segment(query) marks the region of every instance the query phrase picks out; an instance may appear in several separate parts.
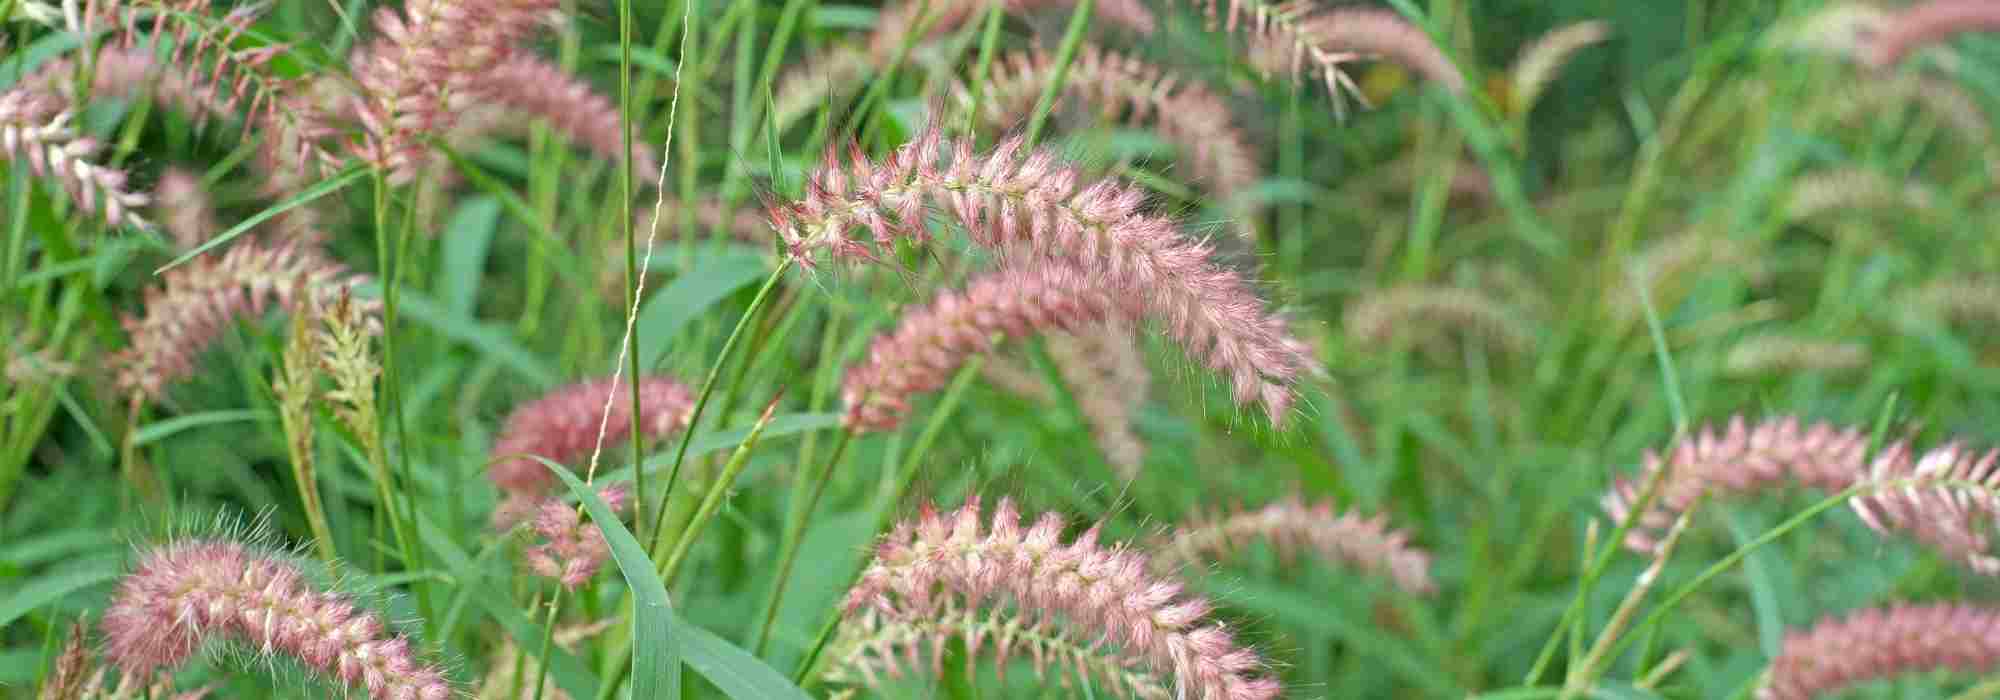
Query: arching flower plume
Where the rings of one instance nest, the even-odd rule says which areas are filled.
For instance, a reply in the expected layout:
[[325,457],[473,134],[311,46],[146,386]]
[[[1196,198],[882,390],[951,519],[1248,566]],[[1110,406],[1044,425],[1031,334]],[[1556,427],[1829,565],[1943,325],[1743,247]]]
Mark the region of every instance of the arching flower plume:
[[[540,462],[516,455],[536,455],[558,463],[573,465],[588,456],[598,440],[601,419],[606,443],[615,443],[637,429],[648,439],[659,439],[685,428],[694,400],[687,386],[669,377],[655,376],[639,379],[641,413],[635,422],[628,388],[622,380],[600,379],[562,386],[513,409],[495,440],[488,476],[510,499],[496,515],[497,524],[504,528],[530,516],[557,481]],[[616,391],[608,418],[603,413],[608,393]]]
[[1254,651],[1238,646],[1221,624],[1210,621],[1207,601],[1183,594],[1179,582],[1152,575],[1146,557],[1132,549],[1099,544],[1096,527],[1065,543],[1062,518],[1049,512],[1025,527],[1012,500],[1002,500],[988,525],[977,498],[946,514],[926,505],[919,519],[903,523],[879,545],[876,556],[846,597],[845,620],[828,648],[827,680],[841,685],[874,685],[907,671],[921,671],[919,656],[929,656],[931,673],[940,673],[945,646],[955,638],[964,644],[969,662],[990,650],[1002,667],[1013,654],[1027,652],[1040,670],[1052,666],[1118,692],[1146,698],[1178,697],[1193,700],[1265,700],[1278,697],[1282,686],[1263,674],[1264,662]]
[[[577,588],[594,577],[611,553],[599,524],[584,521],[577,507],[555,497],[543,499],[531,523],[532,530],[543,540],[525,551],[525,560],[530,570],[540,576],[553,580],[570,589]],[[622,515],[631,497],[630,491],[623,483],[599,489],[599,495],[613,513]]]
[[[126,315],[120,321],[131,338],[131,346],[112,356],[116,386],[136,400],[156,400],[163,394],[166,386],[192,374],[199,355],[234,321],[244,316],[261,314],[274,300],[286,308],[301,301],[325,305],[365,281],[365,277],[347,274],[345,268],[297,241],[270,243],[248,239],[235,242],[224,254],[203,256],[163,273],[162,284],[146,291],[143,316]],[[295,299],[297,291],[304,290],[307,299]]]
[[1945,669],[1970,674],[1990,673],[2000,662],[2000,611],[1968,604],[1902,604],[1858,610],[1843,617],[1828,617],[1807,630],[1787,632],[1781,651],[1757,693],[1758,700],[1805,700],[1830,696],[1855,685],[1911,673]]
[[[874,339],[866,361],[848,370],[841,389],[847,406],[846,425],[859,430],[887,430],[899,425],[916,397],[942,387],[968,358],[991,350],[997,339],[1017,338],[1054,331],[1074,331],[1110,322],[1136,323],[1147,319],[1147,309],[1136,297],[1137,291],[1109,283],[1092,273],[1063,263],[1035,266],[1008,266],[973,280],[962,292],[946,291],[921,308],[907,312],[895,329]],[[1290,399],[1288,387],[1240,383],[1247,377],[1256,382],[1252,368],[1217,364],[1217,357],[1204,358],[1216,372],[1237,379],[1236,394],[1240,402],[1261,401],[1274,422],[1282,418]],[[1166,319],[1162,324],[1168,334],[1186,343],[1185,330]]]
[[143,229],[151,225],[136,212],[150,201],[144,193],[127,190],[127,173],[98,164],[94,159],[101,145],[94,139],[79,135],[73,127],[73,112],[64,111],[65,103],[61,98],[22,87],[0,93],[0,159],[22,161],[34,174],[55,179],[81,211],[93,214],[101,213],[108,225],[116,226],[128,223]]
[[[1275,31],[1262,31],[1252,44],[1252,61],[1268,70],[1284,69],[1297,76],[1308,61],[1321,70],[1337,72],[1343,63],[1358,58],[1376,58],[1393,62],[1453,92],[1463,92],[1468,81],[1425,31],[1390,9],[1345,6],[1313,13],[1307,0],[1285,11],[1291,17],[1282,23],[1269,22]],[[1331,87],[1340,78],[1330,73],[1323,78]],[[1270,21],[1259,17],[1260,24]]]
[[1607,40],[1611,35],[1611,24],[1600,19],[1569,24],[1551,31],[1536,39],[1521,50],[1509,72],[1508,101],[1512,110],[1519,113],[1531,110],[1543,92],[1555,79],[1563,67],[1580,51]]
[[[1092,282],[1144,304],[1146,316],[1160,320],[1196,358],[1230,377],[1238,403],[1260,402],[1275,423],[1291,404],[1293,383],[1318,369],[1309,348],[1292,336],[1240,274],[1217,263],[1209,245],[1187,238],[1172,221],[1139,211],[1145,194],[1124,183],[1110,179],[1079,187],[1079,173],[1044,150],[1022,157],[1023,141],[1012,138],[984,155],[975,154],[970,143],[947,141],[934,127],[878,163],[853,150],[844,163],[829,150],[826,163],[810,177],[807,196],[796,202],[771,204],[768,213],[794,261],[810,267],[821,250],[840,260],[873,260],[898,239],[927,240],[926,212],[932,201],[947,205],[975,242],[1011,258],[1038,257],[1033,266],[1066,259],[1092,276]],[[871,232],[872,241],[855,240],[847,235],[855,227]]]
[[[609,99],[561,68],[524,52],[499,62],[477,76],[475,99],[479,105],[500,109],[515,124],[525,117],[547,120],[558,131],[612,163],[620,163],[623,147],[622,124],[618,107]],[[642,139],[632,143],[631,161],[635,176],[646,180],[659,170],[659,157]]]
[[1794,417],[1775,418],[1752,424],[1738,415],[1722,431],[1709,426],[1674,445],[1666,456],[1648,451],[1639,474],[1618,479],[1601,500],[1609,517],[1622,521],[1636,508],[1641,485],[1657,470],[1669,470],[1650,509],[1640,513],[1624,544],[1637,551],[1652,552],[1674,519],[1704,493],[1737,498],[1794,485],[1835,493],[1857,485],[1865,487],[1848,503],[1864,523],[1881,534],[1900,533],[1981,574],[2000,575],[2000,557],[1994,554],[1990,533],[2000,521],[2000,472],[1994,469],[2000,450],[1977,452],[1954,441],[1918,454],[1907,440],[1891,441],[1869,455],[1870,434],[1860,429],[1817,422],[1809,426]]
[[1429,573],[1431,554],[1409,545],[1409,533],[1389,528],[1387,516],[1364,517],[1353,511],[1337,514],[1331,502],[1309,505],[1295,497],[1275,502],[1257,509],[1207,515],[1179,527],[1157,549],[1168,558],[1156,559],[1195,567],[1226,556],[1256,539],[1264,539],[1288,558],[1301,550],[1311,550],[1330,562],[1342,562],[1370,573],[1385,576],[1406,592],[1425,596],[1437,592]]
[[410,638],[392,634],[380,616],[360,608],[347,597],[315,587],[294,563],[233,541],[216,539],[187,539],[154,547],[143,554],[137,567],[121,581],[102,620],[106,657],[128,673],[140,676],[181,666],[208,642],[231,641],[263,657],[288,656],[317,673],[377,700],[443,700],[452,697],[452,688],[441,668],[423,661]]
[[[1148,127],[1179,151],[1190,181],[1210,187],[1217,198],[1226,202],[1244,192],[1263,176],[1255,149],[1238,125],[1223,98],[1205,87],[1134,56],[1085,44],[1067,69],[1063,96],[1107,121]],[[1051,51],[1037,50],[1012,53],[993,64],[979,116],[990,126],[1010,128],[1033,112],[1038,98],[1054,78],[1055,57]],[[969,104],[970,88],[960,87],[962,98]],[[1252,231],[1247,227],[1234,227],[1246,235]]]
[[1818,372],[1832,373],[1858,370],[1867,366],[1871,355],[1868,346],[1862,343],[1837,341],[1785,334],[1762,334],[1745,339],[1730,349],[1723,362],[1725,372],[1739,376],[1757,376],[1781,373]]
[[1403,286],[1358,297],[1348,308],[1343,322],[1350,340],[1365,346],[1386,347],[1401,338],[1412,341],[1428,341],[1449,331],[1457,331],[1461,336],[1486,340],[1505,352],[1520,353],[1533,349],[1536,334],[1520,320],[1518,313],[1510,310],[1490,296],[1473,289],[1435,286]]

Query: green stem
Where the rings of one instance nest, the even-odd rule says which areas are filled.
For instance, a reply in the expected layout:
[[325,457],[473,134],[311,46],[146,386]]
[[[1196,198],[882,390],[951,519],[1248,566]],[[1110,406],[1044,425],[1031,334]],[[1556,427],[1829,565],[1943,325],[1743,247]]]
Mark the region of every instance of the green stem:
[[540,651],[536,658],[539,660],[533,695],[534,700],[542,700],[547,684],[547,675],[551,665],[548,661],[558,614],[562,603],[564,587],[557,586],[545,619],[543,634],[540,645]]
[[[824,490],[827,482],[843,456],[855,433],[850,429],[844,429],[830,457],[811,479],[798,482],[782,541],[779,567],[764,605],[765,612],[753,641],[753,655],[762,656],[768,643],[769,633],[777,615],[789,582],[791,569],[795,563],[798,550],[805,533],[808,520]],[[801,501],[798,491],[802,488],[811,488],[810,495]]]
[[[660,501],[663,505],[659,512],[665,513],[664,505],[673,493],[693,436],[700,421],[702,414],[714,391],[717,378],[743,331],[757,316],[771,292],[787,271],[791,263],[789,259],[784,259],[777,267],[759,290],[751,303],[726,340],[719,356],[711,366],[684,431]],[[651,548],[656,553],[662,541],[659,531],[661,523],[657,514],[653,528],[654,534]]]
[[687,553],[719,508],[720,504],[747,463],[748,458],[764,431],[772,421],[778,401],[775,397],[767,406],[747,437],[737,448],[721,474],[708,489],[700,506],[686,528],[679,537],[661,572],[662,579],[667,586],[671,587]]
[[[876,521],[870,531],[879,536],[891,523],[898,506],[913,484],[920,464],[941,433],[949,417],[983,367],[984,356],[975,356],[959,369],[914,447],[899,467],[895,491],[876,506]],[[794,682],[801,683],[831,637],[840,620],[838,615],[830,618],[816,637],[814,644],[795,671]],[[858,569],[854,576],[859,577]]]
[[1080,45],[1094,8],[1095,0],[1080,0],[1075,7],[1056,57],[1051,80],[1040,95],[1026,132],[1025,143],[1030,149],[1038,143],[1038,138],[1057,97],[1065,87],[1069,68]]

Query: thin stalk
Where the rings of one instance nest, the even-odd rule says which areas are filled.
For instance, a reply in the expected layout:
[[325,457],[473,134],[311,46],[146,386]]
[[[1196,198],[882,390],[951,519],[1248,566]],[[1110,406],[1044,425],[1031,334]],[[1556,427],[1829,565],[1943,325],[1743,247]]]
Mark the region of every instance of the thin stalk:
[[[840,461],[855,434],[851,428],[841,432],[830,457],[811,479],[797,482],[782,541],[779,567],[770,592],[764,603],[764,615],[754,639],[752,650],[753,655],[762,656],[768,643],[769,633],[777,615],[789,582],[791,569],[796,561],[797,552],[804,535],[809,517],[824,489],[825,484]],[[811,493],[802,501],[798,492],[804,488],[811,488]]]
[[[382,509],[402,550],[404,564],[414,570],[419,568],[414,542],[404,526],[402,514],[397,512],[387,453],[381,434],[391,413],[396,416],[396,425],[401,427],[400,413],[397,409],[399,397],[394,391],[398,381],[395,359],[395,330],[397,311],[397,276],[390,269],[388,210],[388,186],[382,169],[376,168],[373,173],[374,195],[374,219],[379,273],[383,276],[384,317],[382,333],[385,394],[383,415],[377,417],[378,425],[366,428],[378,431],[369,449],[373,477]],[[414,586],[418,595],[419,608],[426,620],[431,619],[428,586]],[[404,462],[408,466],[406,433],[401,433]],[[406,245],[409,226],[404,226],[402,244]]]
[[1026,131],[1025,143],[1030,149],[1038,143],[1038,138],[1057,97],[1066,86],[1069,68],[1080,45],[1094,8],[1095,0],[1080,0],[1074,8],[1066,32],[1058,49],[1051,80],[1045,87],[1039,98]]
[[1629,625],[1640,605],[1656,584],[1680,537],[1700,504],[1698,500],[1694,506],[1681,513],[1668,533],[1654,559],[1637,578],[1634,585],[1614,613],[1603,631],[1579,664],[1572,668],[1565,684],[1564,698],[1571,697],[1582,688],[1593,681],[1598,666],[1606,661],[1609,649],[1620,640],[1625,627]]
[[769,402],[747,437],[737,448],[721,474],[708,489],[699,508],[678,539],[672,552],[661,571],[661,578],[667,586],[671,587],[688,552],[714,515],[736,479],[747,464],[750,455],[761,436],[772,420],[781,395]]
[[[890,525],[898,505],[907,494],[923,459],[940,434],[947,420],[983,367],[984,356],[975,356],[960,368],[911,452],[905,457],[898,471],[895,490],[876,506],[876,521],[870,531],[878,536]],[[803,658],[794,673],[794,682],[801,685],[841,619],[836,615],[828,619],[816,637],[814,645]],[[848,586],[852,586],[854,578],[850,578]],[[861,571],[857,570],[854,576],[858,577]]]
[[[633,184],[631,97],[631,38],[633,21],[630,0],[619,0],[621,57],[619,80],[622,148],[620,162],[621,203],[620,222],[625,242],[626,290],[626,306],[635,314],[638,304],[639,274],[637,244],[633,227]],[[635,465],[634,486],[637,496],[633,500],[634,528],[642,528],[645,523],[646,493],[643,463],[644,432],[635,428],[630,431],[631,464]],[[640,377],[640,362],[636,351],[627,354],[630,382],[631,417],[642,416]],[[640,341],[637,323],[628,324],[624,348],[637,347]],[[633,532],[634,538],[644,538],[644,529]]]
[[[771,291],[786,273],[791,263],[788,257],[780,263],[756,294],[751,303],[726,340],[719,356],[711,366],[681,439],[661,500],[662,505],[671,497],[687,454],[693,436],[700,421],[702,414],[714,391],[717,377],[746,328],[758,315]],[[662,541],[659,535],[660,522],[656,519],[651,549],[656,552]],[[665,513],[664,506],[659,512]]]
[[547,662],[552,644],[556,620],[563,601],[564,586],[557,586],[544,622],[543,636],[540,645],[540,652],[536,658],[540,661],[534,686],[533,700],[542,700],[547,684],[547,675],[551,664]]
[[969,77],[972,92],[970,105],[966,114],[964,130],[968,137],[973,136],[987,90],[987,81],[990,75],[990,67],[996,51],[1001,21],[1004,15],[1004,3],[992,3],[989,8],[982,31],[980,50],[975,68]]

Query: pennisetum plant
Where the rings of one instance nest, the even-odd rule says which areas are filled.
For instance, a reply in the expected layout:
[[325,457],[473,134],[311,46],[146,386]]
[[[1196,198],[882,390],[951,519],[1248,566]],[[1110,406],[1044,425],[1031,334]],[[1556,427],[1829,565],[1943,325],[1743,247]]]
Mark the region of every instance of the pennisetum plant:
[[1206,514],[1179,526],[1156,546],[1155,563],[1199,567],[1211,561],[1222,560],[1256,540],[1265,540],[1288,559],[1307,549],[1330,562],[1341,562],[1392,581],[1399,589],[1414,595],[1431,595],[1438,590],[1429,573],[1432,555],[1409,544],[1410,534],[1390,527],[1386,516],[1364,517],[1353,511],[1338,513],[1330,502],[1309,505],[1295,496],[1256,508]]
[[1987,673],[2000,664],[2000,611],[1969,603],[1900,604],[1857,610],[1840,617],[1828,617],[1810,628],[1786,633],[1781,650],[1757,691],[1757,700],[1806,700],[1829,696],[1870,681],[1931,670],[1947,669],[1963,673]]
[[447,700],[455,692],[441,667],[426,661],[411,638],[394,633],[379,614],[366,610],[351,598],[316,585],[303,568],[287,557],[230,539],[189,537],[146,548],[134,569],[121,580],[100,625],[105,636],[105,657],[129,674],[144,677],[158,671],[176,669],[210,643],[230,642],[265,659],[288,658],[351,690],[379,700]]
[[[1194,357],[1230,378],[1238,404],[1259,403],[1273,423],[1281,421],[1292,405],[1295,383],[1318,369],[1307,347],[1295,338],[1240,273],[1219,264],[1209,246],[1182,233],[1174,221],[1142,212],[1143,193],[1115,179],[1082,184],[1080,175],[1050,152],[1025,153],[1022,139],[1009,139],[985,154],[975,152],[970,142],[949,140],[933,127],[879,162],[855,151],[842,159],[829,149],[823,166],[811,175],[805,198],[770,206],[770,216],[792,260],[809,269],[821,252],[846,261],[872,261],[901,239],[920,243],[930,238],[925,216],[933,202],[947,208],[977,244],[1016,259],[1070,261],[1094,285],[1143,304],[1143,313],[1172,331]],[[868,231],[870,239],[850,238],[853,229]]]
[[1188,698],[1194,700],[1262,700],[1279,697],[1281,686],[1265,674],[1265,663],[1254,651],[1237,645],[1223,624],[1211,620],[1208,602],[1182,593],[1180,583],[1151,573],[1146,556],[1125,546],[1100,544],[1097,526],[1066,541],[1062,517],[1048,512],[1026,525],[1013,501],[1003,499],[989,517],[975,498],[947,513],[926,505],[918,518],[901,524],[880,544],[858,583],[845,594],[844,621],[828,648],[821,678],[833,686],[874,686],[907,671],[922,671],[925,655],[932,674],[940,673],[944,649],[955,641],[963,645],[969,665],[990,652],[1002,668],[1016,653],[1030,656],[1039,674],[1049,670],[1120,693],[1147,698]]
[[494,442],[487,476],[507,497],[495,515],[496,525],[506,528],[529,519],[558,482],[534,456],[565,464],[577,464],[589,456],[601,440],[623,440],[636,430],[643,440],[659,440],[687,427],[694,397],[685,385],[670,377],[654,376],[637,379],[642,413],[635,418],[627,401],[612,401],[608,413],[604,413],[605,397],[614,391],[623,391],[624,380],[604,379],[579,382],[559,387],[512,410]]

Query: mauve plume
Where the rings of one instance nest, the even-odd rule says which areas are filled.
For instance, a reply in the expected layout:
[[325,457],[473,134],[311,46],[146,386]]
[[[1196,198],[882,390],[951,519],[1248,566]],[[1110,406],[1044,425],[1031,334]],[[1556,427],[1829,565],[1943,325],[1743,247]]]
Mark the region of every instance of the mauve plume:
[[1989,531],[2000,518],[2000,499],[1993,494],[2000,477],[1994,466],[2000,449],[1979,453],[1953,441],[1919,454],[1904,439],[1887,443],[1870,457],[1868,432],[1821,423],[1806,426],[1795,417],[1771,418],[1753,425],[1738,415],[1721,432],[1710,426],[1677,443],[1665,458],[1649,450],[1639,475],[1618,479],[1601,500],[1609,517],[1621,521],[1636,508],[1641,486],[1657,470],[1670,469],[1652,506],[1638,517],[1624,544],[1633,550],[1654,552],[1665,529],[1704,492],[1735,498],[1796,484],[1834,494],[1857,484],[1865,487],[1848,503],[1865,524],[1881,533],[1899,532],[1981,574],[2000,575],[2000,558],[1994,555]]
[[1257,40],[1251,56],[1268,69],[1285,67],[1294,74],[1298,74],[1307,58],[1324,70],[1333,70],[1346,56],[1376,57],[1393,62],[1453,92],[1463,92],[1467,82],[1457,68],[1423,29],[1409,22],[1393,10],[1345,6],[1314,13],[1306,1],[1292,4],[1292,18],[1287,20],[1279,32],[1268,33]]
[[[609,555],[609,546],[598,524],[584,521],[576,506],[566,503],[561,498],[550,497],[542,501],[531,523],[532,530],[544,540],[525,552],[526,561],[531,571],[573,589],[593,578]],[[601,488],[598,495],[615,514],[623,514],[630,497],[630,490],[621,484]]]
[[1489,295],[1473,289],[1436,286],[1403,286],[1360,296],[1348,307],[1343,322],[1349,338],[1358,345],[1386,348],[1400,339],[1415,342],[1431,341],[1447,332],[1454,331],[1465,337],[1482,339],[1509,353],[1522,353],[1534,348],[1536,334],[1521,319],[1519,313],[1508,308]]
[[[1135,57],[1085,44],[1069,66],[1061,96],[1105,121],[1147,127],[1178,150],[1190,181],[1210,187],[1217,198],[1227,203],[1256,183],[1263,173],[1254,149],[1221,96],[1201,85]],[[1032,113],[1044,89],[1055,79],[1055,55],[1047,50],[1016,52],[993,64],[979,116],[990,126],[1011,128]],[[968,106],[972,88],[961,86],[959,92]],[[1250,227],[1234,227],[1246,236],[1254,232]]]
[[[923,34],[914,43],[955,30],[968,21],[977,20],[992,2],[1001,2],[1010,14],[1020,15],[1045,10],[1069,11],[1075,0],[899,0],[885,5],[870,36],[870,51],[880,60],[887,60],[922,23]],[[1152,12],[1139,0],[1104,0],[1095,4],[1094,18],[1143,35],[1151,34],[1156,23]]]
[[1330,562],[1343,562],[1372,574],[1385,576],[1406,592],[1423,596],[1437,592],[1429,574],[1431,554],[1409,545],[1409,533],[1389,528],[1387,516],[1363,517],[1353,511],[1337,514],[1330,501],[1311,506],[1297,498],[1288,498],[1257,509],[1207,515],[1177,528],[1157,549],[1166,556],[1156,561],[1198,566],[1229,555],[1256,539],[1264,539],[1288,558],[1301,550],[1311,550]]
[[1863,59],[1872,66],[1879,68],[1894,65],[1916,50],[1946,41],[1959,34],[2000,30],[2000,5],[1988,0],[1930,0],[1895,12],[1880,32],[1870,40],[1864,50]]
[[1966,604],[1903,604],[1854,611],[1841,618],[1828,617],[1809,629],[1788,633],[1763,685],[1758,691],[1758,700],[1803,700],[1831,696],[1851,686],[1904,674],[1944,669],[1973,674],[1990,673],[2000,662],[2000,611]]
[[407,4],[401,12],[387,7],[377,10],[373,20],[380,35],[350,56],[350,71],[362,90],[354,109],[367,134],[358,151],[367,162],[389,170],[395,182],[409,182],[431,156],[422,140],[448,132],[458,117],[450,98],[479,92],[481,78],[514,56],[519,44],[561,7],[557,0],[469,0],[461,3],[420,0]]
[[441,669],[422,660],[408,638],[390,633],[379,615],[361,609],[345,596],[316,588],[293,562],[226,540],[188,539],[159,546],[144,553],[136,569],[121,581],[102,620],[107,658],[129,673],[141,675],[182,665],[208,642],[233,641],[262,657],[285,656],[356,691],[380,700],[446,700],[453,692]]
[[[557,482],[542,463],[516,455],[535,455],[570,466],[589,456],[598,439],[601,419],[607,444],[628,436],[634,427],[629,391],[620,380],[601,379],[562,386],[514,409],[494,442],[488,477],[512,499],[523,499],[527,505],[539,502]],[[694,399],[685,384],[667,377],[655,376],[639,379],[641,410],[637,427],[647,439],[658,439],[685,428]],[[516,519],[507,514],[525,514],[504,507],[499,524],[510,527]],[[603,413],[606,397],[612,391],[618,392],[607,418]]]
[[[870,431],[892,429],[900,423],[916,397],[942,387],[969,357],[990,351],[997,341],[1056,331],[1072,331],[1109,322],[1145,321],[1148,309],[1136,297],[1143,292],[1109,284],[1090,272],[1067,264],[1051,263],[1032,266],[1007,266],[970,281],[963,291],[944,291],[924,307],[906,312],[897,328],[874,339],[866,361],[848,371],[841,386],[848,411],[844,422],[851,428]],[[1287,386],[1238,384],[1234,393],[1242,403],[1261,400],[1274,423],[1282,418],[1291,397]],[[1216,364],[1217,355],[1204,358],[1216,372],[1239,379],[1253,375],[1248,368]],[[1184,329],[1163,318],[1164,331],[1185,345],[1192,345]]]
[[[480,103],[498,107],[515,120],[526,117],[544,119],[570,139],[588,147],[602,158],[618,164],[623,147],[622,124],[618,107],[613,102],[561,68],[531,55],[519,53],[478,74],[476,88]],[[658,154],[641,140],[634,140],[631,160],[635,175],[649,178],[659,170]]]
[[1832,373],[1854,371],[1866,367],[1870,359],[1869,347],[1859,342],[1846,342],[1783,334],[1761,334],[1744,339],[1731,348],[1724,360],[1724,371],[1731,375],[1751,377],[1775,374],[1809,372]]
[[[840,260],[873,260],[898,239],[927,240],[926,212],[932,201],[947,205],[974,242],[1039,267],[1063,259],[1088,272],[1094,282],[1146,305],[1146,315],[1160,320],[1193,356],[1230,376],[1238,403],[1262,402],[1274,422],[1282,418],[1293,397],[1291,387],[1305,374],[1318,371],[1309,349],[1289,333],[1283,320],[1272,314],[1244,277],[1214,261],[1211,246],[1184,236],[1173,221],[1141,212],[1143,192],[1110,178],[1078,188],[1079,174],[1046,150],[1022,156],[1023,141],[1010,138],[985,155],[976,155],[968,141],[949,142],[933,127],[878,163],[853,150],[844,165],[830,149],[824,165],[811,176],[804,199],[770,206],[770,218],[794,260],[808,267],[821,250]],[[869,230],[872,241],[849,238],[855,228]]]
[[95,139],[78,135],[72,125],[73,113],[65,110],[66,101],[54,95],[19,87],[0,94],[0,159],[22,161],[37,175],[49,177],[58,182],[82,212],[96,214],[102,208],[102,216],[112,227],[127,223],[143,229],[151,225],[135,211],[148,203],[146,194],[126,190],[127,176],[124,171],[103,167],[92,160],[100,146]]
[[146,291],[143,316],[125,315],[120,322],[131,337],[131,346],[110,357],[116,371],[115,384],[135,401],[159,399],[167,385],[191,374],[199,354],[239,317],[261,314],[274,299],[287,308],[300,301],[293,296],[302,288],[314,304],[327,304],[366,280],[362,277],[346,274],[345,269],[316,251],[295,241],[271,243],[248,239],[237,242],[222,254],[202,256],[164,273],[162,284]]
[[940,673],[945,646],[955,637],[965,645],[968,664],[990,646],[1001,667],[1013,653],[1027,651],[1040,669],[1052,663],[1123,693],[1202,700],[1265,700],[1278,697],[1282,689],[1276,680],[1259,675],[1266,665],[1256,652],[1237,645],[1222,624],[1209,621],[1210,604],[1183,594],[1180,582],[1153,575],[1145,555],[1120,545],[1100,545],[1096,526],[1064,544],[1062,518],[1047,512],[1026,529],[1012,500],[1002,500],[987,527],[977,497],[949,514],[926,505],[917,521],[903,523],[879,545],[876,556],[846,597],[845,619],[829,649],[828,681],[843,684],[873,684],[919,667],[919,655],[929,655],[931,673]]
[[1548,32],[1527,45],[1521,50],[1509,72],[1508,101],[1512,110],[1518,113],[1529,111],[1565,65],[1581,50],[1604,41],[1611,36],[1611,24],[1600,20],[1590,20],[1567,25]]

